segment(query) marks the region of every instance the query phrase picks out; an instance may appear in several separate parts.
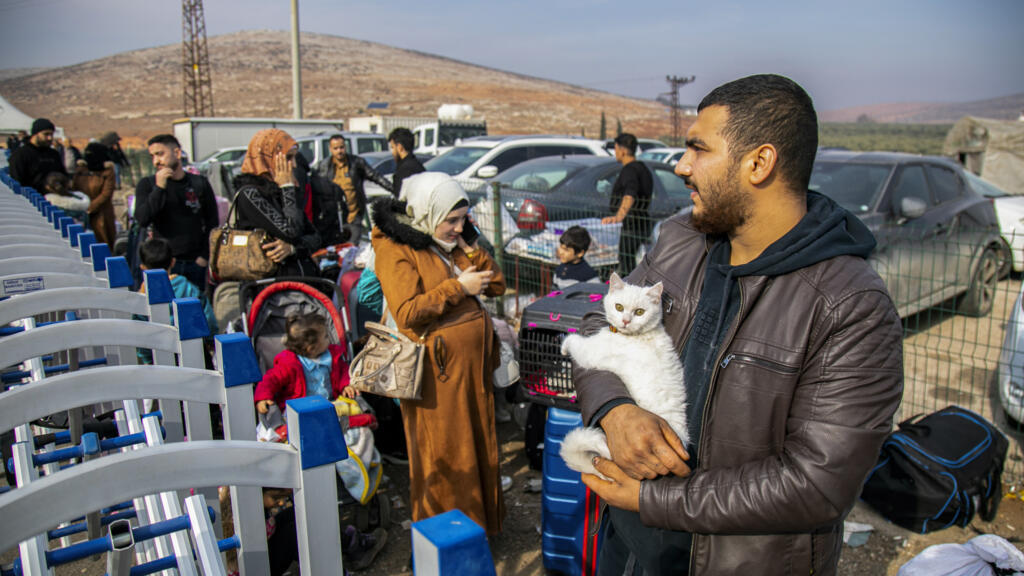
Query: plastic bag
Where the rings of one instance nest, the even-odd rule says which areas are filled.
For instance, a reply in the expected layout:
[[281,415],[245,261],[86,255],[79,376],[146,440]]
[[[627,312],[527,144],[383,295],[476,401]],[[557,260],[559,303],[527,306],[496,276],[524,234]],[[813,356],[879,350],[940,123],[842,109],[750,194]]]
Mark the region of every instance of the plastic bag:
[[996,535],[987,534],[976,537],[964,544],[942,544],[929,547],[900,568],[897,576],[992,576],[996,574],[993,565],[1002,570],[1011,570],[1014,575],[1024,575],[1024,554],[1005,539]]

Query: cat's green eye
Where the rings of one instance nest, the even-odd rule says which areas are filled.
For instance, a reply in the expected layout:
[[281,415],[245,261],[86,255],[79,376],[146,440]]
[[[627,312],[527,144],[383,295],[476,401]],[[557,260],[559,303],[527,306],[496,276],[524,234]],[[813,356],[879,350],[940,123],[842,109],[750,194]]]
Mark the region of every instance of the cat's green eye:
[[633,313],[637,316],[640,316],[644,314],[644,309],[638,309]]
[[616,304],[615,307],[616,310],[620,312],[622,312],[624,309],[622,305],[623,304]]

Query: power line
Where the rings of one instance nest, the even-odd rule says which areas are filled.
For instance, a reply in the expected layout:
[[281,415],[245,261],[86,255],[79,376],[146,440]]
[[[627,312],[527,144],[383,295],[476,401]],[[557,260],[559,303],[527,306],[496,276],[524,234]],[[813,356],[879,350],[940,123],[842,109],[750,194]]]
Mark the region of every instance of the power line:
[[182,40],[183,106],[185,116],[214,116],[211,76],[202,0],[182,0],[182,17],[183,21]]

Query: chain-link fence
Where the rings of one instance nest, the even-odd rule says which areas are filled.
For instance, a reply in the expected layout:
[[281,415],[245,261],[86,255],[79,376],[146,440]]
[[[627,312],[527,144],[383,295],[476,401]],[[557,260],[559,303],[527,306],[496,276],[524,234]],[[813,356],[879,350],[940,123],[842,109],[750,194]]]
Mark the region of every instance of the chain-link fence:
[[[1020,423],[1024,418],[1024,311],[1018,298],[1021,289],[1020,270],[1014,271],[1010,247],[1024,239],[1001,235],[993,226],[966,226],[964,217],[951,228],[935,231],[911,222],[897,223],[884,230],[875,230],[879,245],[870,261],[886,283],[903,320],[905,389],[897,421],[955,404],[972,410],[995,422],[1012,439],[1004,480],[1008,487],[1024,484],[1024,456],[1020,443],[1024,430]],[[510,288],[504,300],[505,316],[518,317],[526,305],[554,290],[553,273],[560,262],[557,253],[559,237],[570,225],[582,225],[594,240],[585,258],[605,280],[614,269],[631,270],[658,234],[658,225],[668,214],[652,214],[652,232],[639,249],[635,260],[619,265],[619,242],[623,224],[601,224],[601,218],[612,214],[606,195],[545,196],[539,189],[515,189],[493,185],[489,188],[471,188],[472,216],[486,239],[493,244]],[[505,242],[494,242],[499,229]],[[1020,355],[1015,355],[1019,331]]]

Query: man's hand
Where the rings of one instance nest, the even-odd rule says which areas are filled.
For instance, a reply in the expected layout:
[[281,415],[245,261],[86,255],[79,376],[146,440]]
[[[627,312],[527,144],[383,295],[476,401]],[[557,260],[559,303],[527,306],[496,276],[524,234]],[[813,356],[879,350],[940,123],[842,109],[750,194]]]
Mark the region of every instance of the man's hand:
[[280,263],[290,256],[295,253],[295,249],[293,245],[280,239],[276,239],[261,246],[269,258],[276,263]]
[[173,170],[167,167],[163,167],[158,170],[155,175],[155,182],[157,187],[162,189],[166,189],[167,183],[169,179],[173,176],[174,172]]
[[617,223],[623,221],[616,216],[609,216],[607,217],[602,218],[601,223],[604,224],[612,224]]
[[618,466],[614,462],[598,457],[594,457],[594,466],[603,475],[611,479],[611,482],[590,474],[582,474],[582,481],[602,499],[613,507],[628,511],[639,512],[639,499],[641,482],[629,476]]
[[258,402],[256,406],[258,413],[262,414],[266,414],[268,412],[269,408],[273,401],[271,400],[265,400]]
[[690,457],[678,437],[665,420],[632,404],[622,404],[614,408],[603,417],[600,424],[606,435],[609,450],[614,461],[627,475],[636,480],[645,478],[650,479],[671,473],[681,477],[689,476],[690,468],[683,462]]

